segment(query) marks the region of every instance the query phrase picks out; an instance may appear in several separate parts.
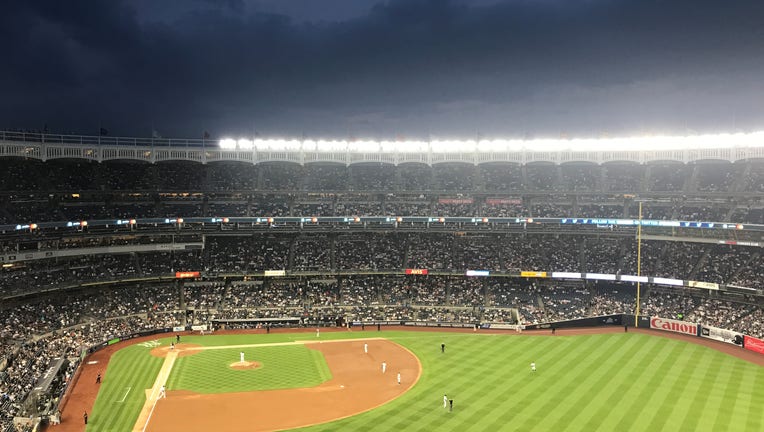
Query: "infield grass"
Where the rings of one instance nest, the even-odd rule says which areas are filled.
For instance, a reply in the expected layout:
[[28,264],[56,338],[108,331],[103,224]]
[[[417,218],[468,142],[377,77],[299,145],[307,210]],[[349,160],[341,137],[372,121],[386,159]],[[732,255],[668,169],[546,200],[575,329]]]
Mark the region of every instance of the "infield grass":
[[[167,386],[169,390],[188,390],[200,393],[221,393],[309,387],[316,386],[332,378],[324,357],[320,352],[309,349],[302,345],[291,346],[267,346],[255,348],[221,349],[201,351],[197,354],[177,359],[168,380]],[[245,359],[255,360],[261,364],[261,368],[246,370],[235,370],[229,367],[230,363],[239,362],[240,351],[245,353]]]
[[[640,333],[575,336],[529,336],[410,332],[353,331],[337,333],[322,333],[321,339],[365,337],[386,337],[406,347],[418,356],[423,368],[421,379],[413,389],[390,403],[363,414],[302,430],[306,432],[346,430],[363,431],[606,431],[764,431],[764,368],[696,344]],[[122,403],[116,403],[125,387],[146,388],[152,384],[162,360],[149,355],[147,347],[131,346],[116,353],[109,366],[108,377],[99,394],[88,431],[130,430],[144,400],[143,391],[132,391]],[[184,336],[183,342],[217,346],[307,340],[314,340],[310,334],[275,334],[268,335]],[[171,389],[200,368],[187,365],[174,371],[169,384]],[[455,401],[453,413],[441,407],[444,392]],[[238,348],[224,355],[225,365],[238,360]],[[200,383],[201,388],[212,389],[220,375],[210,374],[209,383]],[[530,372],[530,362],[537,363],[537,373]],[[268,368],[234,372],[265,372]],[[446,343],[445,355],[440,352],[440,343]],[[321,362],[314,363],[319,377]],[[198,355],[177,359],[186,362]],[[108,416],[109,429],[102,415]]]

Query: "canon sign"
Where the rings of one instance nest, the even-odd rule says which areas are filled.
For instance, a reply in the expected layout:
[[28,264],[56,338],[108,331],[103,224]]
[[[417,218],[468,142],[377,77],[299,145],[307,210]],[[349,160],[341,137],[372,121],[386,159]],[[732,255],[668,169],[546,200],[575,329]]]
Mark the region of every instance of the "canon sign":
[[651,328],[697,336],[697,324],[670,319],[665,319],[658,317],[653,317],[650,322],[650,326]]

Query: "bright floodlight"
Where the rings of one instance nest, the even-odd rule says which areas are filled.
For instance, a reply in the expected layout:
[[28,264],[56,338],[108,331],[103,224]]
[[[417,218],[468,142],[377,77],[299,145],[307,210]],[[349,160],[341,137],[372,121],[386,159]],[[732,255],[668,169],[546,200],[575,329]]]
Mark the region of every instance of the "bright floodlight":
[[686,136],[657,136],[590,139],[581,138],[567,139],[540,139],[526,140],[514,139],[448,140],[418,141],[414,140],[400,141],[385,140],[380,141],[312,140],[281,139],[255,140],[241,139],[237,140],[228,138],[220,140],[219,147],[225,149],[255,149],[259,151],[289,151],[328,152],[347,151],[360,152],[413,153],[432,152],[436,153],[477,151],[487,153],[530,151],[632,151],[759,147],[764,147],[764,131],[753,133],[717,134]]

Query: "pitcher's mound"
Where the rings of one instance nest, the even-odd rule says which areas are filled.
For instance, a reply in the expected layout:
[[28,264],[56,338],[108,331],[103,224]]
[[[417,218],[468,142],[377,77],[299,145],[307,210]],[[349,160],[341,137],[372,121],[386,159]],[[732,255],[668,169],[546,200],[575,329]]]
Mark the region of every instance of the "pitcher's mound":
[[230,364],[229,367],[236,370],[245,370],[256,369],[261,367],[261,363],[253,361],[252,362],[248,361],[243,361],[245,362],[235,362]]

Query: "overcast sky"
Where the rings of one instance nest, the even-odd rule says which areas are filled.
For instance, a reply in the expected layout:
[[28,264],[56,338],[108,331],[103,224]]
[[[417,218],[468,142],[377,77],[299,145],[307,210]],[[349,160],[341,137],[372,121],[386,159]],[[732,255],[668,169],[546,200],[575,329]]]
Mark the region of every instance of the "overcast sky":
[[616,135],[764,130],[764,0],[669,0],[245,0],[21,1],[5,2],[0,10],[0,128],[21,128],[92,134],[105,126],[110,134],[148,136],[153,128],[166,137],[200,137],[205,129],[215,136],[246,136],[360,138],[539,137]]

